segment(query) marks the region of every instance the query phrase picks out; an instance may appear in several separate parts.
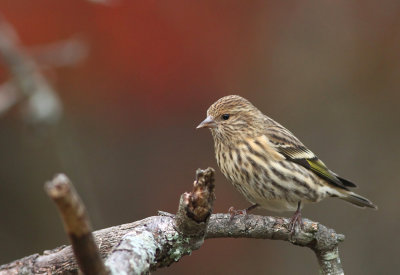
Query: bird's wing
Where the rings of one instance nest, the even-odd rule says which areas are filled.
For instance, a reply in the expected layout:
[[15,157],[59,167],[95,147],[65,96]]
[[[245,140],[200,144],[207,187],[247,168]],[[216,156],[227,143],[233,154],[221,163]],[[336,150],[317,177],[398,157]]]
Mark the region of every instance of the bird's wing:
[[342,188],[348,190],[348,187],[357,187],[354,183],[341,178],[333,172],[329,170],[325,164],[311,151],[302,144],[292,133],[282,126],[281,125],[273,127],[269,127],[267,132],[267,136],[273,147],[288,160],[298,164],[310,170],[334,186]]

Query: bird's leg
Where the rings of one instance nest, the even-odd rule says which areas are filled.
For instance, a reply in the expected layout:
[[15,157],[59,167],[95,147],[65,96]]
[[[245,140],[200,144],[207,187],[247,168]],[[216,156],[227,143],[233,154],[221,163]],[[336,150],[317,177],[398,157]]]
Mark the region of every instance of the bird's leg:
[[258,204],[253,204],[255,205],[252,205],[246,209],[245,210],[246,215],[247,213],[253,210],[259,206]]
[[249,212],[258,207],[259,206],[258,204],[254,204],[247,208],[242,210],[235,210],[233,206],[229,208],[229,210],[228,211],[231,216],[231,218],[232,220],[234,216],[239,215],[246,215],[247,217],[248,212]]
[[301,214],[301,200],[300,202],[299,200],[297,209],[295,212],[293,216],[290,220],[289,227],[288,229],[291,234],[294,234],[296,227],[296,226],[300,226],[301,229],[303,229],[303,224]]

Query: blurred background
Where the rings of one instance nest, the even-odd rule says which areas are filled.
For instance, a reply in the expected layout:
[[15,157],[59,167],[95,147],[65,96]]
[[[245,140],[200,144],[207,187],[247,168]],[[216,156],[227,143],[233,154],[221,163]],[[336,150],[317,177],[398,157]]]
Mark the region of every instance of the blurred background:
[[[318,221],[347,236],[339,251],[347,274],[392,274],[399,271],[400,192],[399,159],[400,109],[400,1],[279,1],[272,3],[264,1],[170,1],[0,0],[0,264],[68,243],[55,206],[43,192],[43,184],[59,172],[67,173],[87,206],[95,230],[156,215],[157,209],[175,213],[181,193],[191,190],[196,168],[217,167],[211,134],[206,130],[196,131],[195,127],[205,118],[207,108],[217,99],[228,94],[238,94],[247,98],[266,114],[274,118],[293,132],[335,171],[360,185],[357,191],[379,205],[379,211],[361,210],[339,200],[329,199],[317,205],[308,205],[303,212],[303,217]],[[317,274],[318,264],[311,250],[297,247],[285,242],[241,239],[206,240],[201,249],[168,268],[159,270],[157,274],[238,274],[242,273]],[[250,206],[217,170],[215,212],[226,212],[231,205],[239,209]],[[280,215],[259,210],[262,215]]]

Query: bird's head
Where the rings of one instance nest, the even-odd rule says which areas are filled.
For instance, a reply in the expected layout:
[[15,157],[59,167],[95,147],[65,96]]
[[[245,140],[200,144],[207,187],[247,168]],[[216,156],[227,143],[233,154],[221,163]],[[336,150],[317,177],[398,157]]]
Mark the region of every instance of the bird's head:
[[197,126],[197,129],[202,128],[209,128],[213,135],[213,137],[224,142],[233,142],[241,140],[244,138],[256,135],[261,131],[264,118],[263,114],[253,105],[248,100],[236,95],[229,95],[221,98],[211,105],[207,111],[207,118]]

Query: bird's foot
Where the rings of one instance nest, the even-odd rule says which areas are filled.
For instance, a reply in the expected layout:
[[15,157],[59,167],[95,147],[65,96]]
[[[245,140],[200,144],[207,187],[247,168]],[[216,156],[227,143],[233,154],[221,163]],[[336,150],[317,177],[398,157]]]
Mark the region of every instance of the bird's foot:
[[236,210],[232,205],[228,210],[228,212],[230,215],[230,220],[232,220],[235,216],[239,215],[243,215],[247,216],[247,209],[240,210]]
[[293,216],[290,220],[288,227],[288,229],[292,236],[296,231],[299,228],[303,230],[304,229],[304,225],[303,225],[301,213],[300,211],[296,211]]
[[235,210],[235,208],[233,206],[229,208],[228,213],[231,215],[230,220],[231,220],[237,215],[245,215],[246,218],[249,212],[254,209],[258,207],[258,204],[254,204],[246,209],[240,210]]

